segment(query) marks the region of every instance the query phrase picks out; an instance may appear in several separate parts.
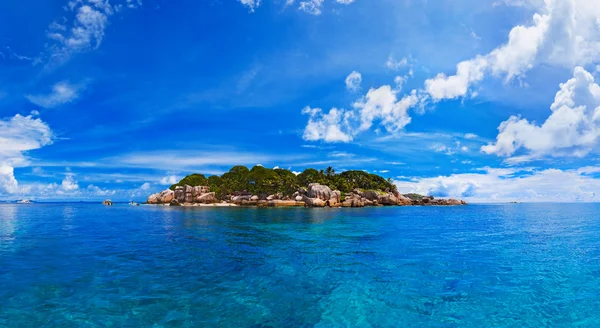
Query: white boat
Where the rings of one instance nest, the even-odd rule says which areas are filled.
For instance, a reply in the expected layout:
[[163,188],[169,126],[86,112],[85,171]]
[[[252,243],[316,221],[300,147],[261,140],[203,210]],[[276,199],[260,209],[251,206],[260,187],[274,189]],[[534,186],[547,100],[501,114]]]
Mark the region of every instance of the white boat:
[[17,201],[18,204],[32,204],[33,202],[27,199],[25,199]]

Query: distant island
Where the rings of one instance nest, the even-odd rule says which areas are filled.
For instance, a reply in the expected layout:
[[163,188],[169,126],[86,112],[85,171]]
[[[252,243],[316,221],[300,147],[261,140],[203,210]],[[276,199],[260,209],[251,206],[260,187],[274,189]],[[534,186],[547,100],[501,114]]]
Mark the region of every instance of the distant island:
[[432,205],[467,205],[465,201],[453,199],[436,199],[432,197],[415,194],[401,194],[391,180],[378,175],[356,170],[343,172],[338,174],[330,166],[325,170],[318,170],[310,168],[299,174],[283,169],[271,169],[258,165],[250,169],[244,166],[235,166],[221,176],[212,175],[207,178],[204,174],[191,174],[162,192],[151,195],[147,200],[146,204],[161,204],[173,206],[249,206],[272,207],[344,207]]

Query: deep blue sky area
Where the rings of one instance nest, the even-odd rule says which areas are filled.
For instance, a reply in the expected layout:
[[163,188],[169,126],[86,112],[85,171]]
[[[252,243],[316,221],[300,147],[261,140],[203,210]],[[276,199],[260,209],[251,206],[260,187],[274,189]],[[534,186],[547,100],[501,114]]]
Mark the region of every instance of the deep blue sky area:
[[233,165],[279,167],[298,172],[308,167],[365,170],[393,179],[401,191],[486,202],[503,201],[597,201],[596,192],[600,190],[598,150],[600,131],[600,88],[596,81],[600,73],[600,8],[585,0],[408,1],[376,0],[213,0],[209,1],[113,0],[29,0],[0,2],[0,200],[22,199],[51,200],[143,199],[191,173],[220,174]]

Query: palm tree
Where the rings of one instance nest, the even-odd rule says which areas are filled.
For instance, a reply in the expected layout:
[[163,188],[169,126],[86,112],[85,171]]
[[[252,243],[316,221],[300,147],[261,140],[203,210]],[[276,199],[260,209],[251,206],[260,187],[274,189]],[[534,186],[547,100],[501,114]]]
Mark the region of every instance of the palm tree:
[[335,175],[335,170],[330,166],[328,167],[327,168],[325,172],[326,172],[327,177],[331,177],[331,176]]

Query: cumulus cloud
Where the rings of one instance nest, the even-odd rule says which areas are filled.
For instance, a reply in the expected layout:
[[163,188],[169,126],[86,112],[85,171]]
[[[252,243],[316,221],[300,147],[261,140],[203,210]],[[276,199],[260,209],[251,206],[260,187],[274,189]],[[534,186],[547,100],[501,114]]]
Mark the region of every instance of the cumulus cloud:
[[48,94],[38,95],[26,95],[26,98],[33,103],[41,107],[48,108],[53,108],[63,104],[72,102],[78,98],[80,90],[83,89],[83,85],[75,85],[71,84],[67,81],[62,81],[57,83],[52,87],[52,91]]
[[304,140],[313,141],[323,140],[327,142],[348,142],[352,140],[352,136],[342,131],[349,129],[347,121],[350,113],[345,111],[342,109],[333,108],[327,113],[323,113],[322,109],[316,108],[305,107],[302,112],[304,114],[310,116],[309,121],[304,131],[303,136]]
[[26,165],[28,161],[26,155],[28,151],[38,149],[52,143],[54,136],[49,126],[44,122],[31,116],[22,116],[18,114],[11,118],[0,120],[0,194],[11,194],[18,191],[18,183],[14,175],[14,167],[19,166]]
[[63,191],[67,192],[71,192],[79,189],[78,181],[75,178],[73,174],[67,174],[65,178],[62,182],[60,187]]
[[14,193],[18,191],[18,183],[14,175],[14,168],[10,166],[2,164],[0,167],[0,194],[10,194]]
[[381,125],[388,133],[396,133],[412,121],[407,110],[417,104],[419,99],[415,90],[410,94],[398,99],[399,90],[387,85],[376,88],[371,88],[366,95],[356,101],[349,110],[334,108],[326,113],[319,108],[305,107],[302,114],[309,115],[309,121],[304,131],[303,138],[308,141],[343,142],[350,142],[358,133],[368,130],[375,124]]
[[512,155],[521,148],[528,150],[534,156],[552,155],[556,156],[565,155],[581,157],[589,153],[597,144],[600,133],[600,86],[594,81],[594,77],[582,67],[575,67],[573,78],[561,84],[554,101],[550,108],[552,112],[545,122],[540,125],[516,116],[512,116],[506,121],[500,124],[497,138],[495,143],[482,147],[482,151],[489,154],[496,154],[502,156],[508,156]]
[[598,167],[584,167],[579,169],[568,170],[548,169],[541,170],[525,169],[527,170],[485,168],[476,173],[454,174],[455,175],[426,178],[417,177],[395,181],[399,191],[403,193],[412,192],[431,195],[437,197],[448,197],[463,198],[479,202],[536,201],[548,202],[597,201],[597,196],[600,192],[600,179],[594,178],[591,174],[598,171]]
[[180,179],[176,176],[172,175],[171,176],[167,176],[160,179],[159,183],[162,185],[172,185],[178,183]]
[[143,184],[142,185],[140,188],[140,189],[146,191],[144,190],[149,190],[151,186],[150,183],[147,182]]
[[357,91],[360,87],[362,80],[362,76],[359,72],[353,71],[353,72],[349,74],[345,80],[347,90]]
[[530,25],[526,26],[522,25],[516,26],[510,30],[507,42],[489,53],[459,63],[455,74],[450,76],[441,73],[425,82],[425,89],[435,101],[468,96],[470,87],[484,79],[486,75],[503,76],[506,81],[521,76],[537,64],[544,64],[565,67],[572,67],[576,65],[586,65],[600,60],[600,33],[597,33],[600,19],[600,8],[587,0],[550,0],[537,4],[538,13],[534,14]]

